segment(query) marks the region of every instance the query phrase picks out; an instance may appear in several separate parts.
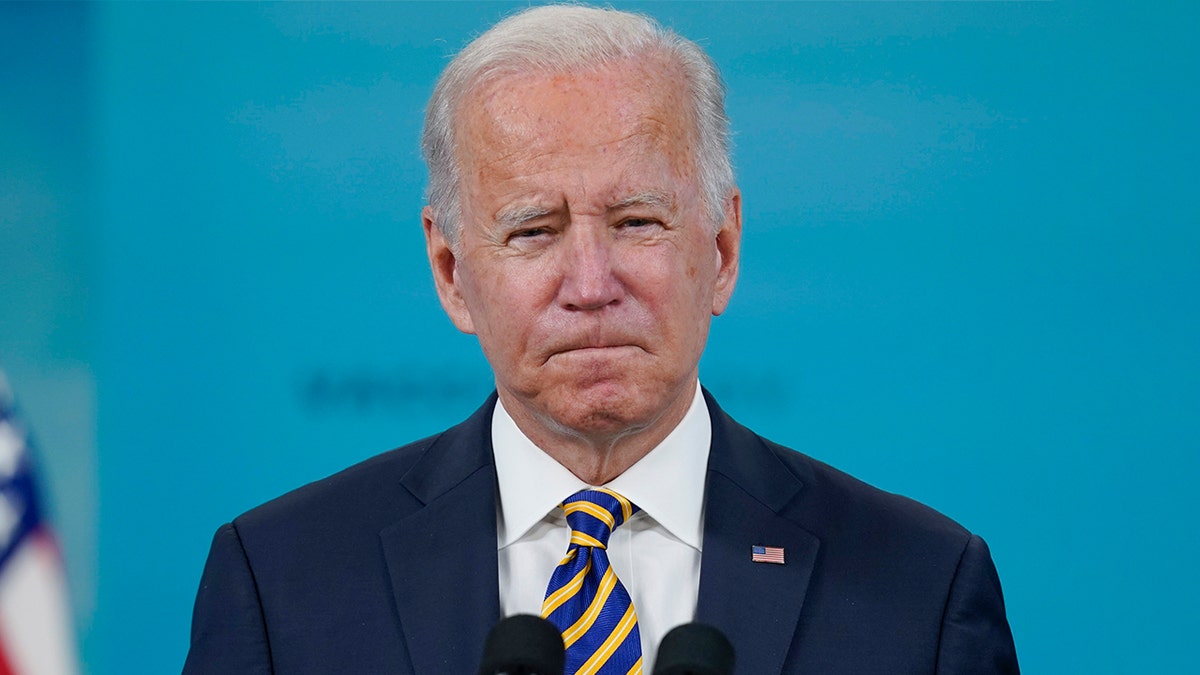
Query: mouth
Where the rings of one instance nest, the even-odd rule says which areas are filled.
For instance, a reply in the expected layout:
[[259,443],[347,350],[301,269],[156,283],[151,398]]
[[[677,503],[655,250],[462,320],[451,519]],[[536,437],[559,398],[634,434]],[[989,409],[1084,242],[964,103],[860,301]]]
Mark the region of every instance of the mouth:
[[550,352],[547,361],[559,357],[589,359],[587,358],[610,359],[630,355],[635,351],[644,351],[638,346],[631,343],[610,343],[606,344],[585,344],[560,347]]

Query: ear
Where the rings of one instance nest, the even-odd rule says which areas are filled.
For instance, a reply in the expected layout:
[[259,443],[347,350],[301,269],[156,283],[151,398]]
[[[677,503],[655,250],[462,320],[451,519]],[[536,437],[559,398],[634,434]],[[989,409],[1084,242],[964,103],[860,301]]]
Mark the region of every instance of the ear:
[[716,235],[717,271],[712,310],[712,315],[717,316],[724,312],[735,287],[739,269],[742,222],[740,191],[735,187],[725,203],[725,212],[722,224]]
[[462,283],[459,271],[459,259],[453,248],[445,238],[437,224],[437,217],[431,206],[425,206],[422,211],[422,223],[426,239],[427,253],[434,279],[435,286],[443,309],[457,328],[466,334],[475,334],[475,329],[462,290]]

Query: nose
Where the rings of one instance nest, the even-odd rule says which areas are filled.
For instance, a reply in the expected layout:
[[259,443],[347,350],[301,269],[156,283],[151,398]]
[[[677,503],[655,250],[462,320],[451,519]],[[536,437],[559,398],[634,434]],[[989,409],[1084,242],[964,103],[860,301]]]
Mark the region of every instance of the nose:
[[564,308],[574,311],[588,311],[601,309],[609,305],[619,303],[625,291],[616,273],[613,244],[607,236],[606,228],[577,225],[570,229],[563,241],[564,249],[560,262],[563,273],[559,300]]

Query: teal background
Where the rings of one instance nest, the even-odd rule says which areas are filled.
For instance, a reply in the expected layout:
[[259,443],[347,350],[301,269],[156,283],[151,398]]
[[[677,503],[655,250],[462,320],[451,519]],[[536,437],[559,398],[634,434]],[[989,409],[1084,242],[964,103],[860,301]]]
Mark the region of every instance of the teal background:
[[[616,3],[648,11],[708,48],[726,75],[746,217],[742,275],[731,309],[715,323],[701,378],[735,416],[761,433],[884,487],[929,503],[987,538],[999,568],[1022,664],[1029,673],[1171,673],[1192,670],[1199,601],[1195,485],[1200,477],[1200,221],[1197,200],[1200,11],[1191,3]],[[473,339],[456,333],[437,305],[424,258],[418,213],[425,179],[417,145],[423,104],[447,56],[517,3],[0,4],[0,360],[38,437],[45,482],[67,560],[86,670],[96,674],[177,672],[186,653],[191,605],[212,531],[246,508],[380,451],[438,430],[467,416],[490,390],[489,371]]]

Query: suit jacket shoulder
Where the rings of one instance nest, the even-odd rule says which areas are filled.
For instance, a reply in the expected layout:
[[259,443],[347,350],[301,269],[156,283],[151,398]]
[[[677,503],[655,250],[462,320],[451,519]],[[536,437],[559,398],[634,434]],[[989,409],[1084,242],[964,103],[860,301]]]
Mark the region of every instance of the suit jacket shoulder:
[[495,573],[483,576],[477,568],[495,567],[495,500],[489,424],[494,397],[464,423],[438,434],[372,458],[252,509],[218,530],[202,578],[194,613],[191,645],[185,673],[380,672],[470,672],[478,655],[475,651],[499,613]]
[[913,499],[880,489],[807,455],[765,439],[759,440],[801,484],[803,494],[799,500],[783,510],[824,540],[835,540],[839,532],[854,531],[869,535],[869,540],[858,543],[881,547],[905,546],[905,542],[919,541],[926,545],[933,542],[957,552],[963,549],[971,535],[967,529],[947,516]]
[[[997,576],[983,541],[949,518],[910,499],[882,491],[810,457],[764,439],[732,420],[709,398],[714,438],[710,455],[699,615],[729,633],[738,651],[738,673],[1016,673],[1016,661]],[[784,548],[783,565],[754,562],[751,546]]]

